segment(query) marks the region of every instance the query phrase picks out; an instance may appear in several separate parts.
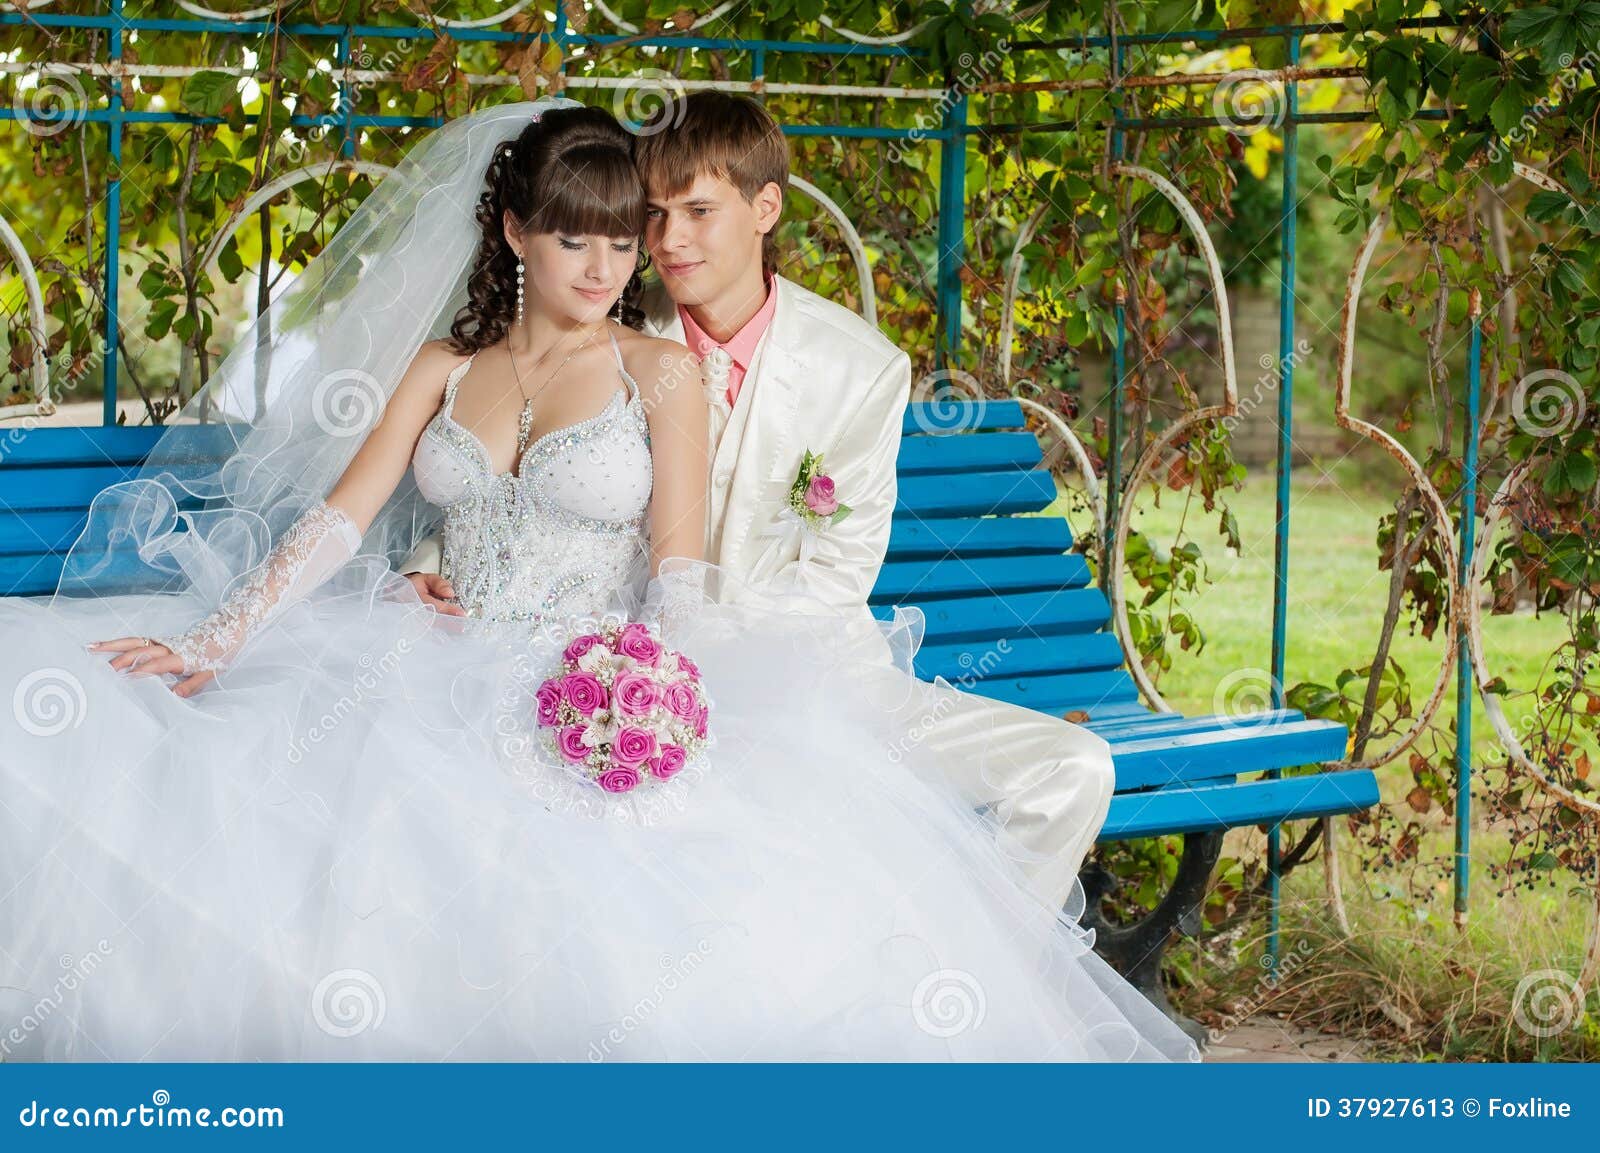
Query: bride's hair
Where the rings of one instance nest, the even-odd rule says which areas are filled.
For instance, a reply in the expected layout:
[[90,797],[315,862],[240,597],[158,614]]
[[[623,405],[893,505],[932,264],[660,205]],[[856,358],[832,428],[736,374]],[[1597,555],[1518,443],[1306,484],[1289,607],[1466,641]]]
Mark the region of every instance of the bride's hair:
[[[632,136],[611,114],[594,107],[565,107],[547,110],[512,141],[497,149],[485,175],[486,189],[479,197],[474,216],[483,233],[468,284],[468,302],[459,309],[451,325],[449,345],[459,356],[493,345],[505,335],[516,314],[516,255],[504,237],[503,219],[508,212],[529,235],[560,231],[573,235],[598,235],[642,241],[647,201],[632,159]],[[625,325],[639,329],[645,317],[638,303],[643,290],[642,272],[649,262],[640,244],[641,262],[609,315]]]

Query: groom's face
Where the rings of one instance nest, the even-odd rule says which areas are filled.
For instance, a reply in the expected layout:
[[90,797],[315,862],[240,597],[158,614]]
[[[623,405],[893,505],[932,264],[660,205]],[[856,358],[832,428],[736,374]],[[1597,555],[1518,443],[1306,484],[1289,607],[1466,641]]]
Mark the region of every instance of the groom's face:
[[673,302],[687,306],[723,301],[729,292],[748,280],[753,269],[760,276],[763,235],[776,225],[781,207],[781,192],[770,182],[749,202],[729,180],[702,172],[689,187],[676,196],[648,195],[645,244]]

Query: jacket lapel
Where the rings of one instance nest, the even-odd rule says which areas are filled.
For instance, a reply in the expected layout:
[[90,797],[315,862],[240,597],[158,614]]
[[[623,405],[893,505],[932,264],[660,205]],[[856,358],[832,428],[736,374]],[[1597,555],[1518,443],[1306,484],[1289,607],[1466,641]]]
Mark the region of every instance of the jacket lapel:
[[806,365],[792,282],[777,276],[774,287],[778,295],[774,315],[751,372],[744,381],[715,451],[712,466],[713,489],[711,514],[715,522],[724,518],[721,555],[727,557],[742,544],[750,520],[757,516],[764,492],[773,480],[781,481],[784,492],[791,477],[778,477],[794,426]]

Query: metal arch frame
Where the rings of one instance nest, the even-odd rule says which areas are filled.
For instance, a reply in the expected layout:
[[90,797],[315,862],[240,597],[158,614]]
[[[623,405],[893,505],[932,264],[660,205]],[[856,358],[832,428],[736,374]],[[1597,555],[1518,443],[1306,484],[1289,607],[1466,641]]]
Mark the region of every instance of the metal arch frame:
[[871,270],[864,243],[850,218],[836,202],[819,188],[803,178],[791,173],[789,177],[789,185],[805,194],[818,204],[838,225],[849,248],[860,287],[863,319],[877,327],[877,304]]
[[24,404],[0,406],[0,419],[52,415],[57,407],[51,397],[48,360],[45,354],[46,341],[45,312],[36,269],[26,248],[7,220],[0,216],[0,237],[16,265],[25,290],[29,315],[29,326],[33,347],[30,359],[30,373],[36,401]]
[[1396,438],[1369,422],[1350,415],[1349,406],[1354,363],[1355,332],[1360,292],[1370,260],[1390,221],[1388,208],[1378,210],[1360,247],[1348,277],[1340,327],[1338,369],[1334,402],[1334,416],[1336,425],[1380,446],[1404,468],[1422,495],[1431,520],[1426,529],[1439,536],[1451,600],[1446,617],[1445,650],[1432,692],[1403,736],[1379,754],[1347,763],[1352,768],[1373,768],[1387,763],[1406,749],[1419,737],[1443,702],[1450,679],[1459,637],[1459,581],[1457,552],[1451,529],[1451,519],[1443,498],[1422,467]]
[[339,171],[352,172],[380,180],[394,172],[390,166],[370,162],[340,158],[326,164],[308,165],[284,173],[255,191],[238,210],[231,214],[207,244],[200,261],[201,269],[209,269],[225,245],[258,209],[297,184],[323,177]]
[[[1012,379],[1012,348],[1016,333],[1015,313],[1024,263],[1023,253],[1036,234],[1050,208],[1047,202],[1040,204],[1024,223],[1008,258],[999,337],[999,358],[1001,382],[1008,392],[1012,392],[1025,411],[1033,413],[1051,429],[1070,455],[1087,491],[1096,531],[1096,562],[1099,572],[1107,573],[1106,502],[1097,474],[1082,440],[1060,414],[1035,399],[1016,395]],[[1132,660],[1134,656],[1124,644],[1124,655]]]
[[[1202,406],[1178,417],[1142,452],[1124,487],[1130,498],[1160,461],[1166,460],[1173,444],[1199,424],[1236,415],[1238,408],[1238,389],[1230,310],[1220,262],[1210,235],[1197,211],[1185,195],[1166,178],[1145,167],[1118,161],[1111,166],[1111,174],[1141,180],[1151,185],[1171,203],[1192,232],[1205,262],[1215,299],[1223,373],[1224,396],[1221,404]],[[1127,668],[1147,701],[1159,712],[1176,712],[1154,686],[1132,642],[1124,584],[1121,578],[1134,511],[1132,499],[1118,502],[1116,522],[1107,559],[1107,588],[1115,628],[1124,652],[1128,655]]]

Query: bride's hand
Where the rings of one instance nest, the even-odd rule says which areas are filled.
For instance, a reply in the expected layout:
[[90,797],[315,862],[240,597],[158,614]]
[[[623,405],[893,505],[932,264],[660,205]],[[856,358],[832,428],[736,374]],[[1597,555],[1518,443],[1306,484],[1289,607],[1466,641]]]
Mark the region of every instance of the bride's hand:
[[419,573],[406,574],[422,602],[430,606],[445,615],[466,616],[465,612],[456,601],[453,588],[448,580],[435,573]]
[[[109,663],[114,670],[128,672],[135,676],[171,674],[182,676],[185,662],[166,645],[144,637],[124,637],[112,640],[95,642],[87,646],[89,651],[106,651],[119,653]],[[186,698],[198,692],[215,677],[215,671],[203,670],[181,679],[171,686],[173,693]]]

